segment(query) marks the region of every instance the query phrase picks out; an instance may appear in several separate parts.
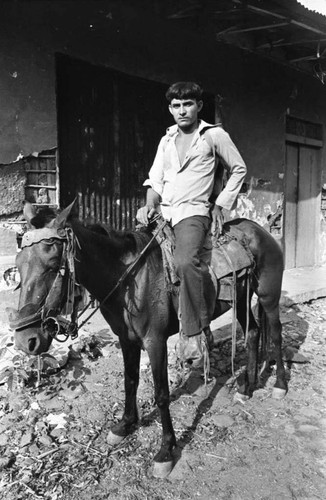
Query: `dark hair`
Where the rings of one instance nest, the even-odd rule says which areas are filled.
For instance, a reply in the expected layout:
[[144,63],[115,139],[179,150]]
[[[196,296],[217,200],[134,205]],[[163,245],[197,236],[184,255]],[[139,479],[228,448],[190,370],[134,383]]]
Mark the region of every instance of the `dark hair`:
[[173,99],[194,99],[198,101],[202,99],[203,90],[197,83],[193,82],[176,82],[170,86],[166,93],[166,98],[170,104]]

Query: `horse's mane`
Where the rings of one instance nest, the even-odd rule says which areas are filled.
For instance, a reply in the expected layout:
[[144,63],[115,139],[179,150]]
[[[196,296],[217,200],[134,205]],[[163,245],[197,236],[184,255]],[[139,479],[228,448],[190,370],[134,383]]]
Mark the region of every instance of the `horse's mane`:
[[104,224],[95,223],[85,223],[84,226],[85,227],[93,232],[104,236],[109,238],[114,247],[122,251],[140,252],[148,242],[151,236],[151,234],[146,228],[135,231],[129,230],[116,230]]
[[[106,225],[101,223],[96,223],[85,221],[79,221],[80,224],[87,229],[99,235],[101,235],[105,238],[109,238],[111,243],[118,252],[140,252],[148,242],[152,234],[145,228],[135,231],[130,230],[122,231],[113,229]],[[38,212],[31,220],[31,224],[37,229],[45,227],[48,224],[58,215],[58,211],[48,207],[44,207],[38,211]]]

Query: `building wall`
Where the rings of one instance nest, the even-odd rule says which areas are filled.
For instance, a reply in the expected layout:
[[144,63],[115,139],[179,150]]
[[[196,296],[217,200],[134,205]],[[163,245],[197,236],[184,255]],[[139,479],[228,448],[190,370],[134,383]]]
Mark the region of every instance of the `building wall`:
[[0,220],[7,218],[7,214],[18,214],[22,209],[22,205],[25,195],[25,189],[26,177],[23,160],[21,160],[11,165],[6,166],[4,165],[0,166]]
[[21,231],[22,225],[18,223],[21,213],[25,196],[26,177],[23,159],[11,165],[0,165],[0,252],[0,256],[9,255],[14,255],[17,250],[17,239],[16,235]]
[[[101,1],[93,2],[54,1],[50,2],[2,2],[0,20],[0,86],[1,90],[0,117],[0,163],[6,164],[15,160],[18,155],[25,155],[57,146],[55,59],[56,51],[97,64],[110,67],[137,76],[167,83],[174,81],[191,79],[201,82],[206,90],[219,96],[220,112],[225,126],[248,164],[247,192],[241,196],[237,212],[266,225],[268,215],[275,212],[282,201],[285,163],[285,117],[287,113],[313,122],[326,123],[326,90],[318,80],[269,62],[229,46],[218,44],[203,33],[197,34],[183,31],[180,25],[172,25],[131,1]],[[323,151],[322,166],[322,185],[326,185],[325,153]],[[326,238],[325,226],[321,213],[321,238]]]

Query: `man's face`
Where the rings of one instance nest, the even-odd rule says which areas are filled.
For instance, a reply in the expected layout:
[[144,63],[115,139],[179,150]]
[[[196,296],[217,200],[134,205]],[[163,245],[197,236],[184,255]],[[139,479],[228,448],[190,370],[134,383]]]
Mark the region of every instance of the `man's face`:
[[198,118],[198,114],[202,108],[204,102],[193,99],[177,99],[173,98],[169,106],[169,111],[173,116],[176,123],[181,129],[188,130],[194,128],[197,124]]

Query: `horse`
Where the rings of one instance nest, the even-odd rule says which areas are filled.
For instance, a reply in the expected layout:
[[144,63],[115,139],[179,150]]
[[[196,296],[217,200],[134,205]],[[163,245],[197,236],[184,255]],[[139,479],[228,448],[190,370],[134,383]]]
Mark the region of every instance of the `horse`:
[[[24,234],[22,248],[15,260],[21,279],[21,286],[18,309],[9,311],[16,347],[29,355],[36,355],[48,350],[58,330],[53,327],[57,317],[60,330],[60,314],[68,302],[72,304],[71,281],[80,283],[99,302],[101,313],[119,339],[123,355],[124,367],[125,407],[121,420],[111,428],[107,440],[109,445],[116,445],[132,432],[138,421],[136,398],[138,385],[141,348],[145,349],[149,355],[154,384],[155,400],[160,412],[162,427],[162,437],[161,446],[154,458],[153,475],[162,478],[167,476],[173,468],[173,453],[176,446],[176,439],[169,409],[169,390],[167,368],[167,338],[179,331],[178,306],[178,295],[171,292],[166,285],[161,247],[148,231],[125,231],[105,230],[98,225],[86,225],[74,214],[73,203],[58,214],[50,210],[41,210],[36,214],[31,204],[25,203],[24,213],[30,229]],[[276,380],[273,390],[273,396],[282,399],[288,391],[282,357],[282,328],[279,316],[279,304],[283,271],[283,256],[279,245],[269,233],[255,222],[245,219],[235,219],[225,224],[225,229],[236,228],[245,234],[246,240],[254,259],[254,276],[247,291],[240,287],[235,308],[237,318],[244,332],[247,326],[247,365],[238,386],[238,393],[245,398],[251,396],[258,381],[270,373],[270,362],[276,362]],[[263,368],[258,376],[259,337],[261,330],[266,338]],[[221,315],[231,307],[229,302],[218,299],[215,305],[214,317]],[[259,306],[259,318],[257,322],[250,305],[253,293],[257,294]]]

